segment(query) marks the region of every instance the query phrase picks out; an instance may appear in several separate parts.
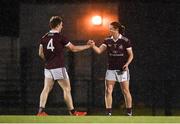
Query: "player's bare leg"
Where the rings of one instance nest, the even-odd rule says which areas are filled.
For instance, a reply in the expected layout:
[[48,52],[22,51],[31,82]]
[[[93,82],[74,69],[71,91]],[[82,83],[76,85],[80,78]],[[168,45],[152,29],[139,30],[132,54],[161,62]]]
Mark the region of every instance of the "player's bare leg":
[[69,110],[70,110],[74,109],[73,104],[71,93],[71,89],[70,82],[67,78],[67,80],[58,80],[58,84],[60,85],[63,90],[64,99],[67,106]]
[[67,80],[58,80],[59,85],[60,85],[63,90],[64,98],[65,101],[69,111],[71,115],[80,116],[86,115],[88,113],[84,112],[78,112],[74,110],[74,109],[71,93],[71,89],[70,82],[67,78]]
[[40,98],[40,103],[39,108],[40,106],[38,114],[41,115],[42,114],[43,116],[43,114],[47,100],[49,94],[53,87],[54,83],[53,79],[50,78],[46,78],[45,76],[44,83],[44,87],[41,93]]
[[107,114],[110,115],[112,114],[112,94],[115,82],[116,81],[112,81],[106,80],[105,83],[105,102]]
[[129,88],[129,81],[125,81],[121,83],[120,82],[121,89],[124,96],[125,103],[127,111],[127,115],[132,115],[132,98]]

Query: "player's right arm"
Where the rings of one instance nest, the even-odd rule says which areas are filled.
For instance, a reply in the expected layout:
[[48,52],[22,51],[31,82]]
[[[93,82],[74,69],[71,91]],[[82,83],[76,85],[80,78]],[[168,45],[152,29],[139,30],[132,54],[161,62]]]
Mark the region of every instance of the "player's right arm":
[[99,47],[96,46],[94,41],[93,40],[89,40],[88,43],[89,45],[90,43],[93,49],[97,54],[101,54],[102,53],[106,50],[107,46],[104,44],[103,44]]
[[43,45],[41,43],[39,46],[39,55],[42,60],[45,61],[45,58],[43,50]]
[[98,54],[99,54],[103,53],[106,49],[106,48],[103,43],[100,47],[98,47],[95,45],[92,47],[94,51]]
[[61,35],[62,38],[61,39],[62,44],[68,49],[73,52],[79,52],[90,48],[91,46],[87,44],[88,45],[75,45],[67,40],[67,38]]
[[67,44],[66,47],[73,52],[79,52],[90,48],[92,46],[88,45],[77,45],[79,46],[73,45],[73,44],[69,42],[68,46]]

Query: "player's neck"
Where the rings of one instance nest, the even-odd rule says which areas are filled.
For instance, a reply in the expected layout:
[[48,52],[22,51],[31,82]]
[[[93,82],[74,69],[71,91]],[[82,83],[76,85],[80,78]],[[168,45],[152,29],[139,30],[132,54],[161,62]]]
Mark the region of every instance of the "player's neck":
[[118,33],[114,33],[113,35],[113,39],[116,39],[114,40],[118,39],[120,34]]

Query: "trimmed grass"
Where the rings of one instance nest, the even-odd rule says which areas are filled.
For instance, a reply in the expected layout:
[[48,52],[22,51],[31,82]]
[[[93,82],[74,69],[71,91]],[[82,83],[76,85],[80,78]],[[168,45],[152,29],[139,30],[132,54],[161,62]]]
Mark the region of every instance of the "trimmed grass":
[[0,123],[180,123],[180,116],[134,116],[130,117],[126,116],[80,116],[82,117],[74,116],[48,116],[44,117],[30,116],[2,116],[1,114],[0,119]]

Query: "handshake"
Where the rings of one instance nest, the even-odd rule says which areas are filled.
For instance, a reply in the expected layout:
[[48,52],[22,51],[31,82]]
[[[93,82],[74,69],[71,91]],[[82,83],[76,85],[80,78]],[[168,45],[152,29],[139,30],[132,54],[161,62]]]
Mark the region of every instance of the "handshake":
[[91,47],[95,46],[95,42],[92,40],[88,40],[87,45],[90,45]]
[[96,46],[94,41],[92,40],[88,40],[87,44],[89,48],[92,48],[97,54],[101,54],[102,52],[106,50],[106,48],[104,47],[100,47],[102,46],[98,47]]

